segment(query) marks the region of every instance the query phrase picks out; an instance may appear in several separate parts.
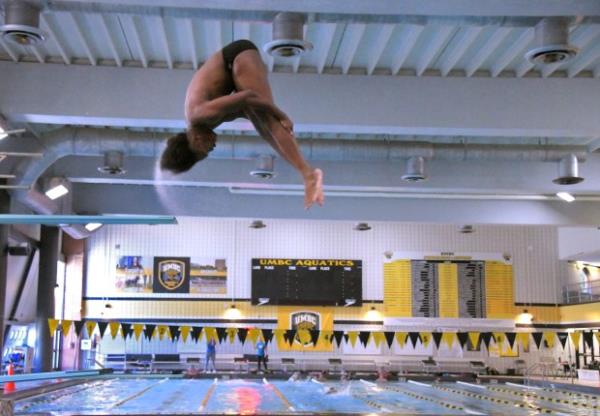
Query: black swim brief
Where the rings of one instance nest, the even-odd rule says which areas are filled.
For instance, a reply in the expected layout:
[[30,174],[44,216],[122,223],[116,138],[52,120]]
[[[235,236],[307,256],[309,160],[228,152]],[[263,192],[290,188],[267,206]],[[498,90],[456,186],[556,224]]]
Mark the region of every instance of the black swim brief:
[[246,50],[258,50],[255,44],[248,40],[243,39],[241,40],[237,40],[224,47],[222,50],[225,66],[227,71],[231,76],[233,69],[233,64],[236,57],[242,52]]

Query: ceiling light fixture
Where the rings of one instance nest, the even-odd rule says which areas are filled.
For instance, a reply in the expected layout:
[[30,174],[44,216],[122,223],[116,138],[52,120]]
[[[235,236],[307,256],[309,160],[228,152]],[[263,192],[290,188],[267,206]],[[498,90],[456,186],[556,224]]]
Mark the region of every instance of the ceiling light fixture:
[[578,160],[575,154],[569,154],[561,159],[558,163],[558,168],[559,176],[553,180],[553,183],[561,185],[571,185],[576,184],[581,182],[585,179],[579,176],[578,169]]
[[265,44],[263,48],[266,53],[275,57],[291,58],[302,54],[309,50],[314,49],[311,43],[304,40],[304,32],[305,16],[300,13],[283,12],[276,15],[273,21],[272,32],[272,41]]
[[0,33],[3,39],[21,46],[29,46],[41,43],[45,40],[46,36],[44,32],[39,29],[40,8],[30,1],[14,0],[5,2],[5,23],[0,28]]
[[263,221],[259,220],[254,220],[249,226],[249,228],[256,229],[261,229],[266,227],[266,225]]
[[367,223],[357,223],[353,229],[357,231],[367,231],[372,229],[372,227]]
[[92,232],[98,229],[104,225],[100,223],[89,223],[85,225],[85,227],[88,231]]
[[574,46],[569,44],[569,18],[557,16],[559,17],[548,17],[541,20],[535,27],[535,31],[534,48],[530,50],[525,54],[525,58],[533,64],[540,64],[545,65],[561,63],[565,62],[575,57],[579,50]]
[[407,160],[405,173],[401,177],[402,180],[409,182],[418,182],[426,180],[427,176],[425,170],[425,158],[421,156],[417,156],[415,157],[411,157]]
[[559,192],[555,194],[557,195],[556,196],[567,202],[571,202],[575,201],[575,197],[569,193],[565,192]]
[[69,192],[68,188],[62,184],[59,184],[47,190],[45,193],[50,199],[55,200],[65,195]]

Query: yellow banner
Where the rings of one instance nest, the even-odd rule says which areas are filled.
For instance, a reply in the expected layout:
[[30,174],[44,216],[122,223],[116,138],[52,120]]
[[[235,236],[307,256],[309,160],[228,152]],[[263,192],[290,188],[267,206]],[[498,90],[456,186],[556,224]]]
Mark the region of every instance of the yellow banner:
[[135,339],[139,341],[139,339],[142,333],[144,328],[144,324],[136,323],[138,324],[133,324],[133,330],[135,338]]
[[355,347],[358,336],[358,331],[348,331],[347,333],[349,342],[353,348]]
[[452,349],[453,344],[457,336],[456,337],[456,333],[450,332],[444,332],[442,335],[442,342],[444,342],[448,347],[448,349]]
[[498,345],[498,346],[502,348],[505,338],[505,334],[502,332],[493,332],[493,336],[495,341]]
[[170,333],[169,329],[167,325],[158,325],[156,328],[157,333],[158,331],[159,340],[163,340],[165,336],[170,337]]
[[510,319],[514,318],[513,283],[513,274],[512,265],[506,264],[502,262],[494,261],[485,261],[485,282],[487,319]]
[[120,327],[120,323],[119,322],[111,321],[110,323],[109,321],[109,326],[110,332],[112,339],[115,339],[117,335],[119,332]]
[[317,345],[313,345],[309,330],[333,331],[333,308],[329,307],[309,307],[287,306],[280,306],[277,313],[278,317],[278,328],[283,329],[293,329],[298,330],[292,345],[285,341],[280,333],[274,332],[275,339],[277,343],[279,351],[321,351],[323,352],[332,351],[334,345],[330,342],[317,342]]
[[412,317],[412,291],[411,268],[411,260],[398,260],[384,264],[384,303],[383,308],[385,317]]
[[375,331],[377,332],[372,332],[372,337],[374,341],[377,348],[379,348],[382,342],[385,341],[385,337],[384,333],[380,331]]
[[235,338],[237,334],[238,331],[237,328],[227,328],[226,330],[227,336],[229,340],[230,344],[232,344],[235,342]]
[[408,337],[408,333],[406,332],[396,332],[395,337],[396,337],[396,341],[402,349],[405,345]]
[[575,350],[579,351],[579,347],[581,338],[581,333],[580,331],[577,331],[570,333],[571,339],[574,345]]
[[468,332],[468,336],[472,346],[475,348],[476,348],[479,342],[480,334],[480,332]]
[[438,267],[439,297],[439,318],[459,318],[458,286],[458,267],[457,263],[440,263]]
[[72,321],[70,320],[62,320],[61,325],[62,332],[63,336],[64,336],[68,335],[72,325]]
[[91,338],[97,325],[98,324],[94,321],[86,321],[85,324],[86,330],[89,338]]
[[253,344],[255,346],[259,337],[260,337],[262,332],[260,329],[256,328],[252,328],[248,330],[247,336],[247,340],[251,341]]
[[58,326],[59,322],[58,320],[54,319],[48,318],[48,324],[50,333],[50,337],[53,338],[54,336],[54,334]]
[[543,340],[545,340],[547,344],[548,348],[554,348],[556,336],[554,332],[544,332],[543,335]]
[[213,340],[218,341],[218,336],[215,328],[213,327],[204,327],[199,337],[199,341],[201,341],[203,336],[205,339],[207,343],[209,340]]
[[427,348],[432,338],[432,336],[430,332],[419,332],[419,337],[420,335],[421,342],[424,348]]

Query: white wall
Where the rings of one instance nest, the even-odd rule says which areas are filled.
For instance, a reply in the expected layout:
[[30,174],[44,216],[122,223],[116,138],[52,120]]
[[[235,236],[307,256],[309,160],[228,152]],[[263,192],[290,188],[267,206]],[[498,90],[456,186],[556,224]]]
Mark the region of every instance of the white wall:
[[[132,225],[103,227],[88,240],[86,288],[85,297],[111,297],[118,296],[114,289],[114,272],[118,257],[124,255],[171,256],[194,256],[226,258],[228,267],[228,297],[247,298],[251,297],[251,258],[256,257],[328,258],[358,259],[363,261],[363,299],[381,300],[383,296],[383,251],[438,251],[510,253],[513,257],[515,284],[515,302],[557,302],[560,287],[557,236],[556,226],[475,226],[476,232],[472,234],[460,234],[457,225],[393,223],[371,223],[373,229],[364,233],[353,230],[354,223],[342,221],[265,220],[267,228],[255,230],[248,227],[250,219],[222,219],[179,217],[177,225],[152,226]],[[164,296],[174,297],[183,295],[169,294]],[[135,296],[132,292],[121,296]]]

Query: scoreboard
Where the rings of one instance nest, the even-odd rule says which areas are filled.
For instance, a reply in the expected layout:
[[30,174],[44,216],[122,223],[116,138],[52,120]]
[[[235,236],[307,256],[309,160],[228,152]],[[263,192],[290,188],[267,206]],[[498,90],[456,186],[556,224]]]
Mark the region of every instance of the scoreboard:
[[273,259],[260,258],[252,260],[252,304],[259,304],[259,298],[269,298],[269,305],[308,305],[341,306],[345,305],[347,299],[354,299],[355,303],[351,306],[360,306],[362,302],[362,260],[302,259]]

